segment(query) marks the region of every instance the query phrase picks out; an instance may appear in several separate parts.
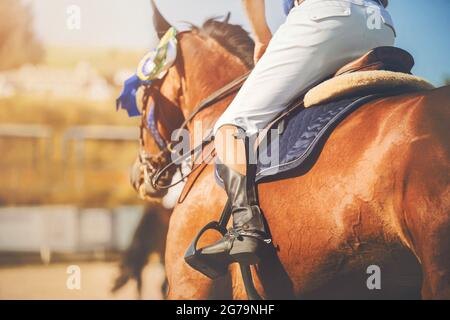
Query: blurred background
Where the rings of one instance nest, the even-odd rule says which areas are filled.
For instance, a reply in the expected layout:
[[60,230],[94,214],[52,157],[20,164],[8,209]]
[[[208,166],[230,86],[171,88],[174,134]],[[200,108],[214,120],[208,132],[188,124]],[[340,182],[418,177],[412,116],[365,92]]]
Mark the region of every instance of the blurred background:
[[[123,81],[134,73],[134,69],[142,56],[158,43],[152,25],[149,0],[0,0],[0,299],[162,299],[164,290],[164,273],[161,259],[171,206],[176,198],[176,191],[164,201],[163,205],[145,203],[138,199],[128,182],[128,169],[137,155],[139,118],[128,118],[125,112],[115,112],[115,99],[119,94]],[[397,45],[410,51],[417,58],[414,73],[428,79],[438,86],[450,82],[450,43],[447,36],[450,31],[450,0],[390,0],[390,10],[396,22],[398,36]],[[239,23],[249,29],[239,0],[165,0],[156,2],[168,20],[180,29],[187,28],[186,21],[200,25],[207,18],[232,13],[231,23]],[[285,19],[280,0],[267,0],[267,16],[274,32]],[[80,267],[81,287],[73,289],[68,283],[73,265]],[[121,289],[112,294],[113,286]],[[139,279],[126,283],[129,277]],[[142,288],[140,296],[137,289],[141,283]]]

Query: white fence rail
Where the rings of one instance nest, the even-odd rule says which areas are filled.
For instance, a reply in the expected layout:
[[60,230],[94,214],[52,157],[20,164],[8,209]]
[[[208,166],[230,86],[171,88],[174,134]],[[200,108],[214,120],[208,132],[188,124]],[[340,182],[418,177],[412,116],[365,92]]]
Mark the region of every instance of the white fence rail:
[[6,207],[0,208],[0,252],[40,252],[45,251],[67,253],[74,253],[108,250],[123,251],[129,244],[134,231],[143,213],[143,207],[138,206],[126,207],[121,207],[113,209],[96,208],[90,209],[81,209],[70,206],[41,206],[37,207]]

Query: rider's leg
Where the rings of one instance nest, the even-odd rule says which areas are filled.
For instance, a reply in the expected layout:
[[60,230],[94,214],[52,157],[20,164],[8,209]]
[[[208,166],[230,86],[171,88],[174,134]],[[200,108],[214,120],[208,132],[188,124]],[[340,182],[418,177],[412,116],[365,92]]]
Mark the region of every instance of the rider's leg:
[[215,244],[204,249],[202,253],[214,255],[230,255],[240,262],[253,263],[258,260],[257,249],[264,244],[263,240],[266,236],[262,222],[262,216],[253,195],[248,193],[253,177],[247,177],[247,170],[250,166],[234,159],[243,159],[249,149],[242,140],[233,138],[240,127],[247,135],[254,136],[285,108],[294,97],[313,84],[335,72],[341,66],[361,56],[375,47],[393,45],[395,36],[393,30],[385,24],[368,29],[373,7],[386,13],[372,1],[361,0],[361,4],[354,4],[350,1],[313,1],[308,1],[291,11],[286,23],[276,32],[265,54],[258,63],[232,103],[217,122],[214,131],[219,139],[215,140],[219,161],[218,172],[224,181],[225,188],[231,202],[234,225],[234,231]]
[[379,18],[379,26],[371,24],[375,10],[385,11],[372,1],[360,0],[363,5],[355,5],[351,1],[337,0],[332,1],[322,0],[318,1],[310,0],[291,10],[286,22],[278,29],[268,47],[266,52],[257,64],[231,104],[215,124],[215,132],[224,125],[233,125],[243,129],[251,134],[255,134],[262,129],[279,114],[283,111],[292,100],[310,87],[336,72],[341,67],[378,46],[390,46],[394,44],[395,37],[394,31]]
[[218,159],[217,164],[217,170],[218,174],[223,181],[224,186],[231,204],[231,212],[233,216],[233,228],[224,238],[212,245],[202,249],[202,254],[219,258],[224,262],[229,258],[244,264],[256,264],[259,260],[259,254],[266,245],[265,240],[269,238],[265,229],[264,220],[258,205],[256,190],[254,183],[254,171],[256,163],[252,163],[251,159],[257,159],[252,155],[254,148],[254,138],[246,135],[242,129],[232,126],[223,126],[216,132],[215,143],[217,150]]
[[217,130],[215,134],[215,144],[217,156],[221,163],[227,166],[231,169],[241,174],[242,175],[246,175],[247,166],[246,151],[245,143],[244,139],[236,139],[242,130],[235,126],[231,125],[224,125]]

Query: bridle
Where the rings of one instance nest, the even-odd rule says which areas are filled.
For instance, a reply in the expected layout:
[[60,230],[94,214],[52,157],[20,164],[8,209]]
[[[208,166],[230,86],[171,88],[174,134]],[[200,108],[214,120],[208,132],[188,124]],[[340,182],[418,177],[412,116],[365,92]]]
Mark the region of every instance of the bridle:
[[[147,107],[149,108],[147,117],[142,117],[140,127],[140,131],[139,142],[140,146],[139,153],[139,161],[143,169],[143,173],[144,183],[150,185],[156,190],[166,190],[184,181],[194,170],[184,175],[181,171],[181,163],[190,158],[193,164],[196,157],[206,145],[213,141],[213,134],[211,129],[199,145],[184,154],[173,159],[175,141],[179,141],[182,129],[187,129],[192,120],[203,110],[214,105],[237,91],[245,81],[250,73],[250,71],[232,81],[213,93],[205,99],[200,102],[198,106],[194,109],[178,128],[178,132],[174,139],[171,141],[163,137],[159,131],[155,117],[157,105],[156,98],[153,105],[148,106],[151,94],[155,89],[152,84],[146,86],[142,100],[144,115]],[[154,155],[150,154],[145,150],[144,132],[147,128],[158,146],[160,152]],[[181,178],[176,182],[165,184],[160,184],[160,180],[169,181],[174,168],[181,172]],[[167,158],[172,158],[172,161],[167,163]],[[163,110],[157,110],[161,114]],[[164,77],[160,80],[164,81]]]
[[[147,85],[144,90],[144,94],[142,100],[143,115],[145,115],[146,108],[149,107],[148,114],[146,117],[142,115],[139,131],[139,151],[138,158],[143,170],[143,179],[145,184],[151,185],[156,189],[153,183],[152,177],[161,169],[167,159],[173,151],[172,147],[172,143],[168,141],[159,133],[155,116],[155,107],[156,103],[151,106],[148,106],[152,91],[153,90],[152,85]],[[147,128],[149,130],[160,151],[156,154],[150,154],[145,150],[144,133]],[[168,170],[166,178],[169,179],[169,172]]]

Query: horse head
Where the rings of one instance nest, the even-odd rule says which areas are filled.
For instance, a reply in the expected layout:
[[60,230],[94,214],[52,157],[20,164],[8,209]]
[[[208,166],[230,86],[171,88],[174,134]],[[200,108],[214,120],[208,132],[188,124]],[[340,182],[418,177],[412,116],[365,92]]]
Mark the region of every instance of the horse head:
[[[131,171],[130,177],[131,183],[143,198],[162,198],[168,191],[152,184],[153,177],[171,161],[172,149],[172,135],[184,122],[203,99],[229,82],[248,71],[253,65],[253,52],[254,44],[248,34],[241,26],[229,24],[229,13],[224,20],[210,19],[205,22],[202,27],[191,26],[189,30],[177,33],[177,57],[163,78],[155,81],[146,88],[142,105],[141,136],[141,151]],[[202,118],[203,129],[202,135],[212,127],[215,121],[229,103],[230,99],[226,99],[214,105],[214,111],[202,112],[195,118]],[[153,20],[156,31],[159,36],[163,35],[171,26],[159,11],[153,0],[151,0],[154,16]],[[173,176],[176,171],[176,167],[171,167],[159,181],[165,184],[171,181]],[[186,127],[191,131],[193,127],[191,123]]]

